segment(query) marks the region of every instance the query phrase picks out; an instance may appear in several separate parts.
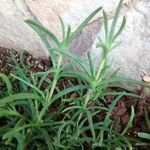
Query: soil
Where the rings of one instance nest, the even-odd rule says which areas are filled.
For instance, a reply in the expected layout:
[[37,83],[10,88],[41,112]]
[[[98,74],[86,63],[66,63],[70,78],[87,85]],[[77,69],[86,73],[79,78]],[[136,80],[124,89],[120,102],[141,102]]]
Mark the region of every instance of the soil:
[[36,72],[49,70],[47,69],[51,67],[51,61],[47,59],[35,58],[30,54],[26,52],[23,51],[20,53],[16,51],[3,48],[0,48],[0,72],[7,73],[11,72],[12,67],[11,66],[12,57],[14,57],[17,61],[19,64],[21,61],[21,53],[23,57],[23,62],[26,67],[27,64],[27,67],[28,65],[30,70]]
[[[131,106],[133,105],[135,109],[135,116],[134,120],[133,125],[129,130],[127,134],[130,137],[137,137],[137,133],[140,132],[145,132],[149,133],[150,131],[147,126],[144,115],[144,111],[147,111],[150,115],[150,95],[145,94],[143,88],[140,89],[142,90],[137,90],[136,93],[141,96],[141,99],[140,100],[136,98],[128,96],[124,96],[118,103],[114,109],[112,113],[112,118],[114,121],[119,120],[119,123],[116,128],[116,131],[120,132],[121,131],[122,131],[128,122],[128,120],[130,117],[131,110]],[[50,60],[43,60],[39,58],[33,58],[31,54],[25,53],[23,56],[24,63],[29,66],[30,69],[35,72],[49,70],[47,69],[51,67],[51,63]],[[8,74],[10,73],[12,68],[11,69],[10,63],[11,57],[10,50],[7,50],[3,48],[0,48],[0,72],[2,72]],[[62,82],[67,85],[70,81],[74,82],[74,79],[70,78],[62,78],[60,82],[61,84],[58,83],[58,85],[61,89]],[[107,96],[106,99],[105,105],[108,107],[114,99],[114,96]],[[118,88],[109,88],[108,90],[113,92],[116,91],[122,91],[122,89]],[[20,62],[19,56],[20,54],[19,53],[14,51],[13,53],[18,62],[19,60]],[[103,118],[103,114],[98,114],[96,120],[102,120]],[[71,97],[75,97],[79,96],[75,93],[73,93],[69,96]],[[150,149],[150,148],[147,147],[146,150]],[[54,109],[57,109],[55,105]],[[49,79],[51,78],[49,75]]]

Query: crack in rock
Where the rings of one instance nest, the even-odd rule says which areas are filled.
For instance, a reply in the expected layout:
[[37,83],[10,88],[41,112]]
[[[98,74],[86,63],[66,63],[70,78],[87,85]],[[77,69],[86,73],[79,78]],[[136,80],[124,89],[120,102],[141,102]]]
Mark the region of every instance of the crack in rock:
[[19,1],[21,0],[12,0],[12,1],[17,9],[19,10],[19,13],[20,11],[23,16],[28,16],[29,18],[29,16],[36,20],[38,20],[36,16],[32,11],[29,6],[26,2],[25,0]]

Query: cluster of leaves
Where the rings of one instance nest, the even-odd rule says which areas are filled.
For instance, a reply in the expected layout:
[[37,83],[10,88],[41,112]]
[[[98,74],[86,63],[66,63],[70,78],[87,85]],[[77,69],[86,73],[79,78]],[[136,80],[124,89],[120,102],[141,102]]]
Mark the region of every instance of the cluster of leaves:
[[[116,104],[124,95],[128,95],[138,97],[137,95],[125,92],[115,92],[111,93],[107,92],[107,88],[114,83],[120,81],[138,83],[135,81],[117,78],[116,71],[108,77],[109,67],[107,61],[109,52],[113,49],[115,41],[122,31],[126,21],[124,17],[120,27],[116,33],[116,26],[123,0],[121,0],[117,8],[111,27],[108,26],[108,19],[105,11],[103,11],[105,34],[105,40],[100,40],[98,46],[102,48],[103,52],[103,57],[100,64],[97,69],[93,62],[90,53],[87,54],[87,61],[83,61],[76,55],[70,51],[70,46],[74,40],[82,30],[96,14],[103,10],[101,7],[97,9],[87,17],[87,19],[72,33],[70,25],[66,28],[63,21],[59,16],[62,29],[62,36],[63,40],[61,41],[50,31],[37,21],[30,20],[26,20],[26,23],[32,27],[38,34],[48,50],[53,66],[48,71],[35,73],[29,71],[28,66],[25,66],[21,60],[21,66],[13,57],[14,63],[14,71],[9,78],[5,74],[0,74],[0,77],[7,88],[1,95],[0,106],[0,116],[1,120],[6,120],[1,124],[0,133],[1,142],[0,140],[1,149],[15,149],[19,150],[28,149],[35,150],[33,149],[52,150],[63,149],[67,150],[80,149],[95,149],[100,148],[121,150],[132,149],[133,147],[131,143],[132,139],[128,139],[125,134],[130,127],[131,127],[134,116],[134,106],[131,107],[131,114],[129,121],[124,129],[121,133],[117,132],[112,124],[111,113]],[[57,85],[60,79],[65,77],[72,77],[78,80],[76,84],[70,82],[68,87],[64,87],[61,90]],[[108,109],[105,105],[105,97],[109,95],[114,95],[115,97]],[[96,120],[96,115],[102,112],[104,116],[102,120]],[[63,61],[66,56],[70,63],[66,66],[63,65]],[[12,86],[13,79],[17,80],[17,85]],[[47,80],[48,74],[51,74],[52,78],[51,80]],[[70,93],[76,93],[76,97],[70,97]],[[144,137],[143,133],[139,133],[139,136]],[[58,106],[54,110],[54,105]],[[46,88],[42,87],[46,84]]]

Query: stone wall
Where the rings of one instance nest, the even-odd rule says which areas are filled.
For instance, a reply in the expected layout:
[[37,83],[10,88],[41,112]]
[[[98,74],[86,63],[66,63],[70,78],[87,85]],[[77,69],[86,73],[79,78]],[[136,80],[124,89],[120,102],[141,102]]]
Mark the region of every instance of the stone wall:
[[[105,9],[109,16],[111,22],[116,7],[120,0],[54,0],[0,0],[0,47],[12,48],[18,50],[22,49],[27,51],[37,56],[44,57],[48,54],[44,46],[37,35],[28,25],[24,23],[24,20],[31,18],[36,19],[39,21],[61,38],[60,30],[60,26],[58,16],[59,15],[61,16],[66,24],[70,24],[74,30],[90,13],[98,7],[101,6]],[[150,51],[150,19],[149,15],[150,11],[150,4],[149,0],[124,0],[124,4],[122,8],[121,19],[125,14],[127,18],[127,25],[123,33],[118,40],[122,42],[118,47],[114,49],[110,55],[110,61],[114,60],[113,67],[115,69],[121,67],[120,73],[123,73],[127,76],[133,77],[135,79],[141,79],[141,75],[150,75],[150,65],[149,61]],[[95,62],[98,63],[100,59],[101,53],[101,49],[96,49],[97,37],[99,36],[103,39],[103,24],[102,13],[99,13],[93,20],[84,30],[78,38],[73,45],[72,50],[79,55],[85,55],[85,52],[90,49],[94,58]]]

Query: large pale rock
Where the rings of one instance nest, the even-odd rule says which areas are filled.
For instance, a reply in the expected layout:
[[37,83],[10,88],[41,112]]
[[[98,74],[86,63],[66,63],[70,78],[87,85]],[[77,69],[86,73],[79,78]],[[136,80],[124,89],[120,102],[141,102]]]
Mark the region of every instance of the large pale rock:
[[[28,51],[38,56],[45,56],[47,53],[39,38],[35,32],[26,24],[24,22],[25,19],[33,18],[38,20],[52,31],[58,36],[61,37],[60,34],[60,25],[59,21],[58,16],[59,15],[63,18],[66,23],[71,25],[73,30],[74,29],[94,10],[100,6],[103,6],[106,10],[110,11],[114,10],[119,0],[104,0],[106,1],[100,0],[0,0],[0,46],[2,47],[13,48],[17,50],[23,49]],[[89,30],[95,30],[94,34],[100,28],[99,24],[95,24],[96,28],[92,28]],[[92,37],[89,33],[89,37],[91,38]],[[124,0],[126,1],[124,2],[128,1],[130,0]],[[91,34],[93,34],[92,31]],[[88,40],[91,41],[91,39]],[[89,42],[88,45],[90,45]]]
[[[120,0],[54,0],[0,0],[0,47],[13,48],[17,50],[23,49],[28,51],[36,56],[47,56],[47,52],[44,46],[37,35],[29,26],[25,24],[23,20],[30,18],[36,19],[39,21],[61,38],[60,26],[58,16],[59,15],[63,18],[64,22],[71,25],[73,30],[94,10],[99,6],[103,6],[108,13],[111,22],[116,7]],[[149,24],[150,19],[149,15],[150,11],[150,4],[149,0],[124,0],[124,5],[122,9],[121,16],[126,15],[127,17],[127,25],[123,33],[117,40],[123,42],[119,46],[110,53],[110,62],[114,59],[113,68],[115,69],[121,67],[120,73],[122,73],[135,79],[141,79],[141,75],[146,74],[150,74],[150,64],[148,60],[150,55],[150,35],[150,22]],[[97,38],[99,35],[103,39],[103,32],[102,23],[103,25],[102,13],[99,13],[93,20],[84,30],[81,34],[72,45],[71,50],[80,55],[85,55],[86,50],[90,48],[96,64],[100,61],[101,55],[102,50],[95,48],[98,41]]]
[[[150,11],[150,1],[148,0],[141,0],[131,5],[128,10],[126,9],[125,13],[127,20],[127,24],[123,32],[119,37],[117,41],[121,41],[121,44],[114,49],[109,55],[110,59],[110,63],[112,67],[113,70],[116,70],[117,68],[121,68],[119,72],[120,72],[121,75],[126,75],[127,77],[131,77],[135,79],[141,80],[143,75],[150,75],[150,23],[150,15],[149,17]],[[102,50],[98,48],[96,48],[96,44],[99,40],[96,38],[92,47],[92,54],[97,65],[99,63],[100,59],[99,59],[102,54]],[[97,37],[101,37],[103,39],[104,35],[103,32],[104,34],[103,27],[100,32],[97,35]]]

